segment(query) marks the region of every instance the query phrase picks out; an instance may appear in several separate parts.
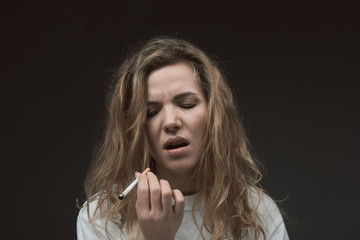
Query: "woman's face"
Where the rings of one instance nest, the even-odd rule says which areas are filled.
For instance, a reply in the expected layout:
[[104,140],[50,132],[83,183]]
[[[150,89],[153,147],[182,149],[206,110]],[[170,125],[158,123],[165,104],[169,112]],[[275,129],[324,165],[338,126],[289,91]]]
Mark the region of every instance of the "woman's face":
[[147,109],[146,132],[147,138],[150,148],[150,153],[156,163],[156,170],[158,175],[176,173],[191,173],[199,160],[203,149],[204,132],[207,115],[207,103],[199,82],[198,78],[191,67],[184,63],[177,63],[177,64],[166,66],[152,72],[149,76],[147,82],[148,95]]

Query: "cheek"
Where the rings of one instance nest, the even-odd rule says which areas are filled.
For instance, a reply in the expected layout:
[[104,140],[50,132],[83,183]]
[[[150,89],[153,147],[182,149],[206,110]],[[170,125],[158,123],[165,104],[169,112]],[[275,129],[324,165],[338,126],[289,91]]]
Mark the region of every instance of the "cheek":
[[148,142],[149,147],[150,149],[150,153],[153,154],[155,150],[156,146],[156,143],[159,141],[157,133],[156,126],[151,122],[147,122],[145,126],[145,131]]
[[197,119],[197,123],[198,127],[203,127],[201,128],[205,127],[205,124],[207,120],[207,111],[208,110],[204,109],[202,111],[198,113]]
[[152,141],[151,141],[154,137],[154,131],[152,126],[151,123],[146,123],[145,131],[147,139],[148,139],[149,143],[150,145]]
[[194,119],[193,124],[193,129],[197,136],[202,137],[204,133],[205,129],[205,127],[207,119],[207,114],[205,110],[204,112],[202,112],[198,113]]

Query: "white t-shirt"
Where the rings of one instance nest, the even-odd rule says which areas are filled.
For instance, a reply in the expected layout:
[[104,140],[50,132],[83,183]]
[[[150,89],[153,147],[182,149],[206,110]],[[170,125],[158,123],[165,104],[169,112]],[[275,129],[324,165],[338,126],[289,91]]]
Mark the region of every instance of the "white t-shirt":
[[[261,214],[263,226],[266,232],[267,240],[287,240],[289,239],[282,216],[277,206],[273,200],[265,194],[264,195],[263,199],[260,203],[257,210]],[[96,220],[95,224],[97,228],[96,232],[89,222],[86,206],[80,210],[77,220],[77,234],[78,240],[109,240],[105,232],[105,218],[100,218]],[[184,216],[180,227],[175,238],[177,240],[186,240],[199,239],[200,234],[194,222],[192,215],[192,206],[196,195],[189,196],[185,196],[185,203]],[[122,233],[117,225],[110,221],[107,224],[108,231],[112,237],[113,240],[127,239],[124,233]],[[202,221],[202,208],[199,204],[195,211],[195,216],[200,227]],[[96,208],[97,203],[96,199],[90,203],[90,215],[92,216]],[[256,206],[258,202],[257,194],[253,193],[251,196],[251,200],[252,206]],[[210,239],[210,234],[204,229],[203,235],[206,239]],[[254,239],[253,234],[250,232],[244,240]],[[260,239],[263,239],[261,235]]]

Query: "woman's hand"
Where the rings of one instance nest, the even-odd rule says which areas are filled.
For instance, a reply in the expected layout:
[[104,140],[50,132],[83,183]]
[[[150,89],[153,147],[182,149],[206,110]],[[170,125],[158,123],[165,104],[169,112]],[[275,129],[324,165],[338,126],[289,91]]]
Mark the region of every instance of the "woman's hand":
[[[146,174],[140,174],[138,182],[137,191],[136,210],[139,224],[144,237],[147,240],[173,240],[181,224],[184,212],[184,195],[178,190],[172,190],[168,181],[162,179],[159,181],[155,174],[151,173]],[[175,201],[175,205],[171,202],[173,197]]]

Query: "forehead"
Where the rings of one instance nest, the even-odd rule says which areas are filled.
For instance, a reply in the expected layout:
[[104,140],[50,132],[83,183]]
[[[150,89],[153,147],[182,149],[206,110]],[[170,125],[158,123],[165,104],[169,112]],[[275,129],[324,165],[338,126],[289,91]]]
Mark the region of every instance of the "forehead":
[[147,80],[147,86],[148,96],[149,100],[156,100],[156,98],[169,97],[185,92],[193,92],[198,94],[202,94],[198,78],[192,67],[185,63],[177,63],[177,64],[166,66],[151,72]]

